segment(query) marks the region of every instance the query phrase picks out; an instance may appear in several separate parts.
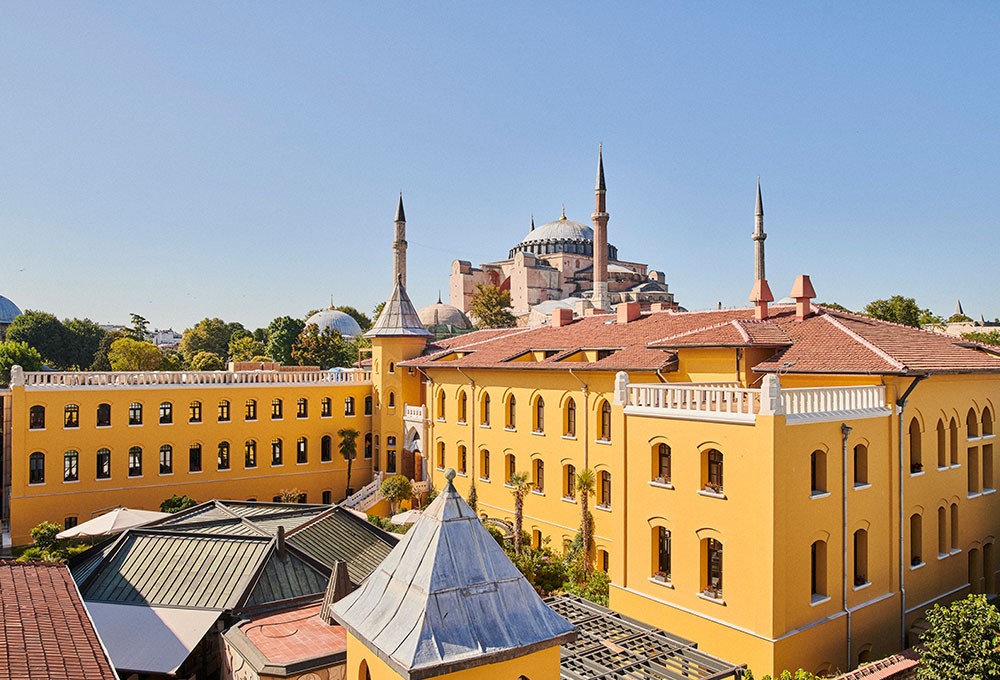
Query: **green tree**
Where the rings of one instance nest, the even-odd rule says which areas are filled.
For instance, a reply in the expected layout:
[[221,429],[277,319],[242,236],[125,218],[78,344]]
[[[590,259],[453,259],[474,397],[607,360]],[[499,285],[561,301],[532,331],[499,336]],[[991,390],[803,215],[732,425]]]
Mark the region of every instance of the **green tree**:
[[514,497],[514,552],[516,556],[520,556],[523,548],[523,510],[524,498],[531,488],[531,483],[526,472],[512,474],[509,479],[508,484],[511,488],[511,492]]
[[6,333],[6,339],[19,342],[25,342],[38,350],[45,362],[57,368],[64,368],[70,365],[73,359],[66,327],[54,315],[39,311],[29,310],[14,318]]
[[923,647],[917,673],[918,680],[945,680],[955,678],[964,678],[972,680],[984,680],[1000,677],[1000,612],[988,602],[985,595],[970,595],[964,599],[956,601],[946,606],[936,605],[925,614],[930,628],[921,635]]
[[191,369],[195,371],[210,371],[223,370],[227,367],[224,358],[216,353],[207,351],[200,351],[191,358],[190,363]]
[[282,489],[279,492],[279,500],[283,503],[298,503],[303,494],[303,493],[300,489],[292,487],[294,488]]
[[950,316],[946,321],[946,323],[968,323],[973,321],[973,319],[963,314],[956,313]]
[[163,355],[163,360],[161,366],[161,370],[170,371],[180,371],[186,368],[185,362],[183,356],[178,351],[171,349],[165,349],[161,351]]
[[160,507],[161,512],[172,513],[176,513],[191,507],[197,505],[197,501],[187,495],[179,496],[175,494],[161,502]]
[[252,361],[253,357],[263,355],[266,350],[264,344],[254,339],[252,335],[248,334],[231,340],[228,347],[228,354],[231,361]]
[[292,357],[298,365],[307,366],[318,366],[324,370],[336,366],[344,367],[353,364],[350,345],[336,329],[327,329],[321,332],[316,324],[309,324],[300,334],[292,349]]
[[104,335],[100,341],[92,362],[88,368],[92,371],[108,371],[112,370],[108,356],[112,344],[117,340],[126,336],[121,332],[109,332]]
[[67,334],[69,366],[85,369],[92,365],[108,332],[89,319],[78,319],[74,318],[63,321]]
[[844,312],[850,312],[850,310],[836,302],[822,302],[817,304],[817,306],[826,307],[826,308]]
[[151,371],[160,369],[163,363],[163,352],[150,342],[136,340],[130,337],[122,337],[113,342],[108,353],[108,359],[112,371]]
[[26,371],[37,371],[41,369],[43,360],[38,350],[26,343],[7,339],[0,343],[0,384],[9,385],[11,367],[15,365],[21,366]]
[[1000,331],[994,330],[987,332],[977,331],[965,333],[962,334],[962,338],[976,342],[997,346],[1000,346]]
[[396,515],[402,501],[412,498],[412,486],[410,482],[404,475],[397,474],[388,477],[384,479],[380,486],[380,491],[385,499],[389,502],[391,513]]
[[919,327],[922,312],[914,298],[910,298],[899,295],[895,295],[887,300],[879,299],[871,302],[863,309],[863,314],[877,319],[914,327]]
[[225,360],[228,356],[229,343],[235,332],[246,329],[239,323],[227,323],[218,318],[206,318],[184,332],[178,349],[189,363],[197,353],[205,351],[211,352],[221,357]]
[[918,321],[919,327],[930,326],[939,326],[944,323],[944,319],[940,316],[935,314],[929,309],[922,309]]
[[485,328],[500,328],[515,327],[517,318],[510,312],[511,300],[510,291],[501,291],[497,286],[490,284],[476,284],[476,293],[472,296],[470,304],[470,314],[475,317],[478,327]]
[[357,450],[356,440],[360,433],[356,430],[349,428],[343,428],[338,431],[338,435],[341,439],[339,445],[339,452],[347,463],[347,493],[351,494],[351,485],[352,463],[356,456]]
[[147,319],[135,313],[130,314],[131,327],[124,330],[125,334],[135,340],[144,341],[149,341],[151,335],[149,332],[149,323]]
[[30,534],[33,540],[35,546],[43,550],[49,550],[56,546],[58,540],[57,535],[61,530],[60,526],[54,523],[45,521],[37,525],[30,530]]
[[589,500],[596,487],[596,479],[592,470],[584,469],[577,473],[576,482],[577,491],[580,500],[581,516],[581,549],[582,569],[584,578],[590,577],[591,569],[591,557],[593,520],[589,508]]
[[473,480],[468,497],[467,502],[470,507],[474,512],[478,514],[478,494],[476,486],[474,480]]
[[371,318],[376,322],[379,316],[380,316],[383,309],[386,303],[385,301],[380,301],[382,302],[377,303],[373,309],[373,313]]
[[273,319],[267,329],[268,339],[265,353],[276,361],[286,365],[292,365],[292,348],[305,326],[303,321],[287,316],[283,316]]
[[369,330],[373,322],[369,317],[352,306],[344,305],[334,307],[338,311],[345,313],[356,320],[363,332]]
[[[802,669],[798,669],[793,673],[787,670],[783,670],[774,680],[819,680],[815,675],[808,671]],[[748,668],[743,680],[754,680],[754,675]],[[772,680],[771,675],[766,675],[760,680]]]

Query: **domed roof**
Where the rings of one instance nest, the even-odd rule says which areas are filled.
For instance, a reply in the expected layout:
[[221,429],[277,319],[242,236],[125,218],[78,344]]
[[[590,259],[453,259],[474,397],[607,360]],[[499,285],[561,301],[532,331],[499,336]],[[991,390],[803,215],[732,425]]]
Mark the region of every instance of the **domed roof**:
[[362,330],[356,320],[346,313],[333,309],[327,309],[318,312],[310,317],[306,320],[306,325],[315,324],[319,327],[320,333],[330,329],[339,331],[342,336],[346,338],[353,338],[362,334]]
[[10,324],[16,316],[19,316],[22,312],[13,302],[0,294],[0,324]]
[[456,307],[442,302],[439,297],[438,303],[426,306],[418,311],[418,316],[422,324],[426,327],[430,327],[438,325],[443,325],[452,326],[461,330],[466,330],[472,328],[472,324],[466,315]]
[[544,224],[530,231],[528,235],[522,240],[520,244],[548,241],[593,241],[594,235],[591,227],[581,223],[567,219],[564,212],[562,217],[556,221]]

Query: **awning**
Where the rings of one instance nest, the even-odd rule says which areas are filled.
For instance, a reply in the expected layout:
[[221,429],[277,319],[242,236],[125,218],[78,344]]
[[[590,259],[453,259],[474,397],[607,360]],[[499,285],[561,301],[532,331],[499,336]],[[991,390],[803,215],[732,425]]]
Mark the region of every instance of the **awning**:
[[94,602],[85,602],[86,606],[97,629],[108,650],[116,670],[149,673],[172,674],[180,667],[222,613],[220,611],[117,604]]

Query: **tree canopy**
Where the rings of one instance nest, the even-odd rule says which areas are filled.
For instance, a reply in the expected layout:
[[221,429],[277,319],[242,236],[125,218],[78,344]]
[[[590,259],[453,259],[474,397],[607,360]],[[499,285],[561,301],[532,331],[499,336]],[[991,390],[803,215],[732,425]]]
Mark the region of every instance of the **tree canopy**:
[[935,605],[925,615],[930,628],[921,635],[923,647],[917,673],[918,680],[944,680],[958,677],[976,680],[1000,677],[1000,612],[988,602],[985,595],[970,595],[964,599],[956,601],[947,606]]
[[130,337],[122,337],[112,343],[108,353],[108,360],[113,371],[151,371],[160,369],[163,365],[164,357],[160,349],[150,342],[136,340]]
[[264,355],[266,351],[264,343],[258,341],[251,335],[247,334],[240,337],[234,337],[230,342],[228,348],[228,354],[231,361],[252,361],[254,357]]
[[293,346],[291,354],[297,364],[307,366],[318,366],[324,370],[335,366],[344,367],[349,366],[352,361],[351,344],[344,339],[340,332],[334,329],[327,329],[321,332],[316,324],[309,324],[300,334]]
[[86,370],[93,362],[101,347],[102,341],[109,333],[89,319],[74,319],[65,320],[63,324],[67,332],[67,340],[69,344],[67,350],[68,366],[75,367]]
[[485,328],[504,328],[516,326],[516,317],[510,312],[511,300],[509,291],[502,291],[496,286],[492,284],[476,284],[476,292],[471,299],[469,312],[475,317],[478,327]]
[[996,330],[990,331],[976,331],[964,333],[962,334],[962,338],[976,342],[998,346],[1000,346],[1000,331]]
[[72,364],[73,355],[69,333],[63,324],[51,313],[33,310],[28,310],[13,319],[6,332],[6,339],[18,342],[25,342],[36,349],[46,362],[58,368],[63,368]]
[[8,339],[0,343],[0,384],[5,385],[9,384],[11,367],[18,364],[26,371],[37,371],[41,369],[43,362],[42,358],[38,351],[25,342]]
[[273,319],[267,328],[268,339],[265,352],[276,361],[290,366],[293,362],[292,355],[292,348],[305,326],[304,321],[287,316],[283,316]]
[[198,322],[195,326],[184,331],[179,347],[181,353],[188,362],[192,361],[194,356],[200,352],[210,352],[222,357],[224,362],[228,356],[229,344],[235,332],[247,330],[240,323],[228,323],[219,318],[207,318]]
[[882,320],[919,328],[922,311],[917,304],[914,298],[904,297],[900,295],[895,295],[888,299],[879,299],[871,302],[863,309],[863,314]]
[[226,366],[225,358],[213,352],[205,351],[200,351],[191,358],[190,363],[191,369],[197,371],[207,371],[224,370]]

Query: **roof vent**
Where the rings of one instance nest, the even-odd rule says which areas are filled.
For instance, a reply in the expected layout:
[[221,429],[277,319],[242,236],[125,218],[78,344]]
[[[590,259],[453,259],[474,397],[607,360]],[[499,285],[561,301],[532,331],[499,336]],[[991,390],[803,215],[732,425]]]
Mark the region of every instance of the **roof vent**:
[[811,305],[810,300],[817,297],[808,275],[799,275],[794,284],[790,296],[796,299],[796,318],[802,320],[808,317],[811,313]]
[[627,324],[641,317],[641,305],[637,302],[625,302],[618,305],[616,310],[617,314],[617,323],[621,325]]
[[768,303],[774,300],[773,295],[770,290],[766,279],[758,279],[755,283],[749,298],[749,300],[755,304],[755,318],[759,321],[764,320],[768,318]]

